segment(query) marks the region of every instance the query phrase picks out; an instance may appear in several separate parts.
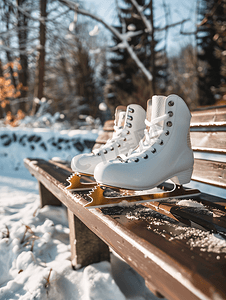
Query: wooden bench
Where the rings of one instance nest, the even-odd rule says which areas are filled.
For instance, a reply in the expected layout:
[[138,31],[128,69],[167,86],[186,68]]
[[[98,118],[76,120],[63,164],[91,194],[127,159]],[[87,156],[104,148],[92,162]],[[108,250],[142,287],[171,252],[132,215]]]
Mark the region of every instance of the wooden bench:
[[[196,157],[191,185],[199,185],[202,192],[200,196],[192,197],[192,201],[171,200],[150,202],[146,205],[140,205],[129,207],[115,207],[89,210],[83,206],[87,200],[87,192],[73,193],[64,188],[69,184],[65,181],[71,174],[71,169],[67,164],[39,159],[25,159],[25,165],[38,180],[40,189],[41,205],[59,205],[63,204],[67,207],[70,232],[71,254],[72,265],[76,268],[104,260],[110,260],[109,248],[113,250],[119,255],[145,279],[147,287],[158,296],[170,299],[186,300],[199,299],[226,299],[226,143],[226,107],[216,108],[193,111],[191,123],[191,136],[192,146]],[[104,126],[104,132],[98,138],[95,147],[105,143],[112,134],[113,130],[113,121],[107,121]],[[221,197],[206,192],[215,188],[214,194],[220,193]],[[166,183],[162,186],[167,188],[170,183]]]

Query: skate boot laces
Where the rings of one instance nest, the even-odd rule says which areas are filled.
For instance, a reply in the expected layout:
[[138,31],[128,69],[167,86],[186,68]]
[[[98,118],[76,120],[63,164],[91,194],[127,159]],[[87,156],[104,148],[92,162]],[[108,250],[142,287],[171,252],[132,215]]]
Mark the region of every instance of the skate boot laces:
[[152,153],[156,153],[156,149],[152,146],[156,143],[158,143],[162,145],[163,141],[160,139],[160,135],[164,132],[163,126],[159,125],[161,121],[163,121],[169,118],[169,114],[165,114],[161,116],[156,118],[150,122],[146,119],[145,118],[145,123],[148,128],[144,130],[144,138],[140,141],[138,146],[135,150],[131,149],[128,153],[127,155],[121,154],[118,156],[119,160],[123,162],[127,162],[131,161],[138,162],[140,158],[147,159],[148,155],[144,152],[149,149]]
[[105,154],[109,151],[111,151],[115,150],[115,147],[120,147],[122,143],[122,142],[126,141],[126,137],[129,133],[129,131],[125,128],[120,127],[116,125],[114,125],[114,131],[113,136],[111,139],[107,140],[106,144],[102,145],[99,149],[95,149],[91,152],[95,155],[101,155],[102,153]]
[[163,126],[160,126],[159,123],[169,118],[169,116],[168,114],[164,114],[164,115],[154,119],[151,122],[146,119],[145,118],[145,123],[149,128],[150,129],[145,129],[144,134],[145,132],[145,139],[140,141],[140,143],[139,144],[141,152],[145,147],[147,147],[151,146],[152,150],[154,150],[153,149],[152,145],[157,142],[160,143],[163,141],[158,137],[164,132]]

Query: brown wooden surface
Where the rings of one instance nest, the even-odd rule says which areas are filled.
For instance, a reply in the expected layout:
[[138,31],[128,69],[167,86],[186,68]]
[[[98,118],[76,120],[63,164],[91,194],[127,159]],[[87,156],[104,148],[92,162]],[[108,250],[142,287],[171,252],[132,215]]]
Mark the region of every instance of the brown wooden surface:
[[104,130],[104,132],[100,134],[96,140],[96,143],[103,144],[105,144],[107,140],[111,138],[113,134],[113,132],[107,131],[105,132]]
[[104,131],[113,131],[114,129],[113,130],[114,124],[114,120],[109,120],[105,122],[103,128]]
[[212,108],[205,110],[198,111],[194,111],[192,112],[191,127],[200,127],[205,126],[209,127],[216,126],[222,127],[220,126],[226,126],[226,107],[214,108],[213,106]]
[[[204,183],[210,184],[214,186],[221,187],[226,189],[226,163],[224,162],[218,162],[206,160],[199,159],[195,159],[194,167],[193,169],[192,180],[198,181]],[[225,195],[226,197],[226,193],[225,191]]]
[[[77,194],[72,195],[69,191],[65,190],[66,180],[70,173],[66,173],[66,169],[55,168],[53,164],[40,160],[34,165],[31,160],[26,159],[25,164],[32,174],[58,198],[89,228],[120,255],[130,265],[152,286],[157,291],[168,299],[214,299],[217,294],[218,299],[226,299],[226,287],[225,283],[226,277],[226,264],[225,253],[202,252],[199,247],[191,248],[185,239],[179,239],[175,238],[187,228],[191,228],[170,218],[164,219],[161,214],[153,215],[153,209],[148,210],[143,217],[138,218],[134,212],[134,218],[126,218],[127,214],[133,214],[133,210],[130,208],[95,209],[89,210],[83,207],[86,202],[85,198]],[[176,235],[172,239],[172,233]]]
[[195,151],[215,153],[222,154],[226,154],[226,131],[222,132],[223,131],[220,131],[216,132],[190,132],[191,138],[192,149]]
[[40,201],[41,207],[44,207],[46,205],[61,206],[61,201],[52,194],[40,181],[39,183],[39,187]]
[[95,263],[108,260],[109,262],[110,258],[109,249],[107,245],[96,235],[82,222],[78,219],[70,209],[68,209],[68,218],[70,233],[71,257],[72,264],[76,269]]

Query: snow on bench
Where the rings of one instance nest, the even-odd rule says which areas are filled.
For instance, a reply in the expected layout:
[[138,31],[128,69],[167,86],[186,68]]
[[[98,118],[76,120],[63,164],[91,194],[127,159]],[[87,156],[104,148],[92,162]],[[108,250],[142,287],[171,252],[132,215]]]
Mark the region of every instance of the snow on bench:
[[[72,171],[67,164],[39,159],[24,159],[25,165],[39,182],[41,202],[41,206],[48,205],[63,205],[67,206],[70,232],[71,254],[72,264],[75,269],[93,263],[110,259],[109,248],[113,250],[119,255],[144,278],[148,288],[158,296],[170,299],[226,299],[226,192],[226,107],[220,107],[196,111],[192,113],[191,128],[191,137],[192,145],[195,155],[195,162],[192,180],[189,186],[199,188],[202,194],[191,199],[177,199],[151,202],[147,205],[141,204],[128,207],[119,206],[99,209],[88,209],[83,206],[88,200],[87,192],[73,193],[64,188],[68,185],[66,181]],[[104,143],[111,135],[113,131],[113,121],[106,121],[103,134],[97,138],[96,147]],[[163,183],[162,188],[168,188],[171,183]]]

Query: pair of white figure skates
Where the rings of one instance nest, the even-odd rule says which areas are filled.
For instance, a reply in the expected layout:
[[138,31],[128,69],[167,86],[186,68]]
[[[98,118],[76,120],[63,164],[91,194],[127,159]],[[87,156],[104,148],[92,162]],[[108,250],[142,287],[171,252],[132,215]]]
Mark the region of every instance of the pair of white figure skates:
[[[190,124],[191,114],[185,102],[178,95],[171,95],[167,97],[161,96],[154,96],[147,103],[147,112],[140,106],[136,104],[132,104],[127,107],[119,106],[116,110],[114,132],[112,139],[108,140],[105,145],[89,154],[83,154],[75,156],[72,160],[71,164],[72,170],[76,173],[67,180],[71,183],[68,189],[77,190],[88,188],[95,187],[91,194],[92,202],[86,204],[87,208],[107,206],[115,205],[123,201],[132,202],[144,202],[159,199],[174,198],[199,194],[199,190],[183,190],[182,185],[190,182],[193,169],[194,159],[190,141]],[[105,197],[103,186],[107,186],[131,190],[149,190],[169,179],[175,183],[173,191],[161,193],[148,193],[137,196],[132,195],[123,197]],[[90,184],[82,184],[80,181],[81,175],[93,176],[96,181]]]

